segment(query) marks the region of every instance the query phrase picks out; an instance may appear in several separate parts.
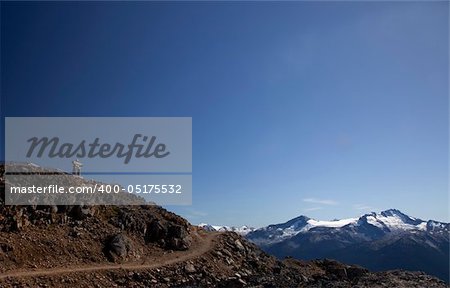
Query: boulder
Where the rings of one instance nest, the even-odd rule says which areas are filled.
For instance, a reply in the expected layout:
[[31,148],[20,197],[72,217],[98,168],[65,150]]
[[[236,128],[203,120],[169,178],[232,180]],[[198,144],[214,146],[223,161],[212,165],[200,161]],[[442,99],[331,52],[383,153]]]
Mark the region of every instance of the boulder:
[[163,247],[167,249],[180,250],[185,250],[189,248],[191,244],[191,238],[188,233],[185,227],[164,220],[154,219],[147,227],[145,235],[145,240],[148,242],[154,242],[158,243]]
[[109,238],[106,244],[105,250],[106,248],[107,256],[111,259],[109,260],[115,261],[119,259],[126,259],[127,257],[130,253],[132,249],[131,241],[124,235],[122,234],[118,234]]
[[95,208],[92,206],[84,206],[76,205],[78,206],[73,206],[70,212],[70,216],[74,218],[76,220],[83,220],[87,218],[95,215]]
[[196,270],[193,264],[189,263],[185,265],[184,270],[188,273],[195,273],[196,271]]
[[147,225],[147,227],[145,235],[145,240],[148,242],[160,242],[166,238],[167,234],[167,228],[161,220],[155,219]]

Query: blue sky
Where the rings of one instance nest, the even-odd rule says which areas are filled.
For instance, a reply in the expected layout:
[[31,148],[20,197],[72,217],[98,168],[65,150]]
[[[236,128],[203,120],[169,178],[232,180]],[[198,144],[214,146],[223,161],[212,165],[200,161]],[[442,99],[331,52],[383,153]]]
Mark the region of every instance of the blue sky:
[[189,207],[166,207],[196,223],[260,226],[285,221],[301,214],[320,219],[351,217],[372,211],[396,208],[416,217],[449,221],[448,178],[448,64],[448,2],[345,2],[207,2],[40,3],[1,3],[1,96],[2,121],[5,116],[186,116],[193,118],[193,205]]

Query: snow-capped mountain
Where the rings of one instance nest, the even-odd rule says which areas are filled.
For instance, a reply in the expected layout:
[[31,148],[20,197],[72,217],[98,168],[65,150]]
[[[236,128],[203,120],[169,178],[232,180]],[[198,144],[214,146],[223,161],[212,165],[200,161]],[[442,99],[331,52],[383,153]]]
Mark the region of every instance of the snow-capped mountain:
[[431,220],[427,221],[411,217],[395,209],[391,209],[378,213],[373,212],[362,216],[358,218],[352,218],[328,221],[320,221],[304,216],[300,216],[284,223],[271,225],[253,231],[246,237],[258,245],[265,245],[277,243],[290,238],[300,233],[305,233],[315,228],[340,228],[352,230],[359,232],[370,238],[389,233],[398,233],[406,231],[423,231],[440,233],[449,231],[449,223],[443,223]]
[[230,226],[220,226],[212,225],[204,223],[202,223],[197,226],[200,227],[207,231],[215,231],[224,232],[228,231],[235,232],[238,234],[243,235],[245,235],[255,230],[255,228],[246,226],[245,225],[240,227]]
[[246,238],[258,245],[267,252],[281,258],[288,256],[304,259],[327,258],[333,258],[340,261],[364,266],[374,270],[401,269],[425,271],[430,274],[435,275],[447,281],[449,276],[449,233],[450,224],[431,220],[426,221],[409,216],[395,209],[391,209],[378,213],[374,212],[355,218],[327,221],[320,221],[304,216],[297,217],[284,223],[272,225],[258,229],[247,234]]

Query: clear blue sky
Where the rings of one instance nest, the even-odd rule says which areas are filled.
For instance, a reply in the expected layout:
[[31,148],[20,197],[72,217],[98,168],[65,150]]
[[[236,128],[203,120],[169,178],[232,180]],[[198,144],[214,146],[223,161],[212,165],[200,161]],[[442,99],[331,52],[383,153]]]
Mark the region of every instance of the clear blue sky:
[[1,3],[1,102],[2,122],[4,116],[189,116],[193,118],[193,205],[189,207],[167,207],[194,223],[205,222],[217,224],[260,226],[285,221],[301,214],[321,219],[352,217],[374,210],[397,208],[413,216],[448,221],[448,148],[449,130],[448,73],[449,57],[448,2],[349,2],[248,2],[244,3],[196,2],[45,3]]

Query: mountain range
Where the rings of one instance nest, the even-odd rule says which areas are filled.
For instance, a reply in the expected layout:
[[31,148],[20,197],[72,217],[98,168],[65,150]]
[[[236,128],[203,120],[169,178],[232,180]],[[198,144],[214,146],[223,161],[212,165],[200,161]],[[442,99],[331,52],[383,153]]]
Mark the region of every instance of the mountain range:
[[[282,260],[268,254],[242,236],[225,230],[230,229],[246,232],[251,228],[211,227],[206,225],[204,229],[191,225],[187,220],[155,204],[136,200],[135,205],[49,205],[5,205],[6,183],[17,186],[24,181],[14,182],[17,178],[11,178],[0,162],[0,287],[162,287],[277,287],[281,288],[302,287],[340,287],[383,288],[387,287],[406,288],[450,288],[444,281],[424,273],[400,270],[377,272],[370,272],[366,268],[355,265],[350,265],[327,259],[307,261],[288,258]],[[101,185],[96,180],[30,164],[14,163],[14,170],[28,174],[57,175],[69,186]],[[127,192],[120,192],[115,197],[130,197]],[[433,225],[435,233],[440,229],[440,225]],[[225,232],[205,231],[211,228]]]
[[329,221],[318,221],[305,216],[300,216],[283,223],[271,225],[247,233],[245,237],[268,253],[280,258],[290,256],[300,259],[332,258],[345,263],[360,265],[374,271],[378,271],[394,269],[421,270],[449,282],[449,232],[450,224],[431,220],[426,221],[409,216],[396,209],[391,209],[378,213],[373,212],[357,218],[353,218]]

